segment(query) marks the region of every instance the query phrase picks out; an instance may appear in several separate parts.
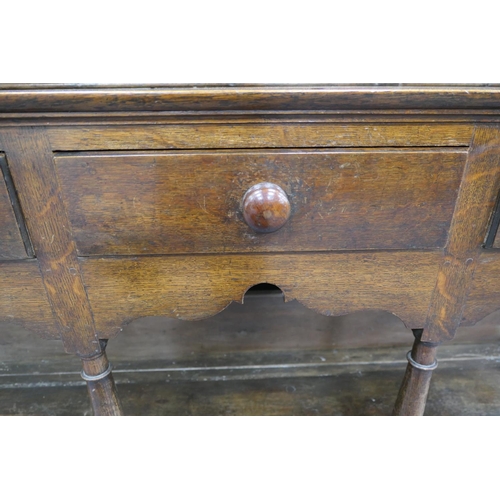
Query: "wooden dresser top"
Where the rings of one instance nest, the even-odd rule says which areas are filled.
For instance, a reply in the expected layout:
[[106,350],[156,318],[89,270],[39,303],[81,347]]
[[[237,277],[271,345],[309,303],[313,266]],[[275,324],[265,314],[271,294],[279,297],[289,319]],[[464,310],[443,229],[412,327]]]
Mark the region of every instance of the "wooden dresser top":
[[407,84],[361,85],[186,85],[114,85],[2,84],[0,88],[0,114],[25,113],[92,112],[188,112],[192,113],[207,112],[312,112],[319,111],[326,112],[386,111],[411,110],[418,112],[429,110],[457,113],[499,114],[500,110],[500,85],[411,85]]

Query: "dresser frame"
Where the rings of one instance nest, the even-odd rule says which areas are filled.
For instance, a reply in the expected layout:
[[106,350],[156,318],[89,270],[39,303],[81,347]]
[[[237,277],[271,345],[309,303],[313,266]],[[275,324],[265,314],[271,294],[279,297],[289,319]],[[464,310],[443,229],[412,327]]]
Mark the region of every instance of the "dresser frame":
[[[0,85],[0,157],[5,185],[20,229],[13,252],[0,260],[0,320],[17,322],[45,338],[61,338],[66,352],[80,356],[95,415],[118,415],[122,413],[106,352],[106,342],[137,317],[162,315],[184,319],[202,319],[222,310],[233,301],[242,301],[246,290],[263,281],[279,286],[287,301],[296,299],[322,314],[337,315],[368,309],[382,309],[397,315],[414,334],[413,347],[394,411],[398,415],[423,415],[438,345],[453,338],[458,325],[471,325],[500,307],[500,241],[495,237],[500,219],[498,208],[500,185],[500,87],[484,85],[454,86],[223,85],[215,86],[116,86]],[[466,158],[444,244],[436,248],[368,248],[356,248],[314,251],[190,252],[147,255],[82,255],[76,244],[74,220],[70,220],[71,198],[63,191],[55,160],[57,155],[104,152],[237,151],[311,150],[320,148],[354,150],[373,148],[414,148],[464,152]],[[314,222],[309,233],[315,239]]]

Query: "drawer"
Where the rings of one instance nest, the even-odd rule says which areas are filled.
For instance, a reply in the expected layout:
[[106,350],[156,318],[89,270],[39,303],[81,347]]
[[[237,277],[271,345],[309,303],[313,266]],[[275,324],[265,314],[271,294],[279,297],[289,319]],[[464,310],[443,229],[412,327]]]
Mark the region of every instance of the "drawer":
[[[466,159],[466,150],[457,148],[399,149],[362,149],[177,151],[173,152],[59,153],[55,158],[57,172],[79,255],[116,255],[339,250],[439,248],[445,245],[460,182]],[[242,198],[252,186],[265,182],[280,186],[288,198],[291,208],[290,217],[281,229],[265,234],[257,233],[245,223],[242,212]]]
[[[6,161],[4,155],[0,154],[0,246],[0,260],[10,260],[23,259],[28,257],[25,248],[24,244],[14,212],[11,198],[8,191],[6,182],[10,182],[10,178],[8,174]],[[16,196],[12,191],[12,196]]]

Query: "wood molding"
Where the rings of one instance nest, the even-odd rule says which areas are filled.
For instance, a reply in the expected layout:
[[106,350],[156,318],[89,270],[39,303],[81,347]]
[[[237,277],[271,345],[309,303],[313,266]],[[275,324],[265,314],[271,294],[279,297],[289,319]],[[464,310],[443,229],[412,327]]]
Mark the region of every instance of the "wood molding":
[[340,86],[336,85],[300,86],[227,86],[139,87],[119,88],[72,86],[61,88],[39,88],[35,86],[19,88],[12,87],[0,89],[0,113],[56,112],[173,111],[206,112],[220,111],[313,110],[395,110],[399,109],[412,110],[428,109],[441,110],[451,109],[472,110],[477,113],[490,110],[500,113],[500,88],[493,86],[431,86],[427,87],[395,86]]

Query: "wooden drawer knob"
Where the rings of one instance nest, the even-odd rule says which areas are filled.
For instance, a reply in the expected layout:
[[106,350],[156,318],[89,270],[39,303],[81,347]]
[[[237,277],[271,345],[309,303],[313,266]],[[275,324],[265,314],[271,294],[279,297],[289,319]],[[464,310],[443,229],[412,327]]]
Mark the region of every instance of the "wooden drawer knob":
[[273,183],[263,182],[253,186],[244,194],[242,205],[244,219],[250,228],[259,233],[270,233],[278,230],[286,223],[290,216],[291,210],[290,203],[286,194],[281,187]]

